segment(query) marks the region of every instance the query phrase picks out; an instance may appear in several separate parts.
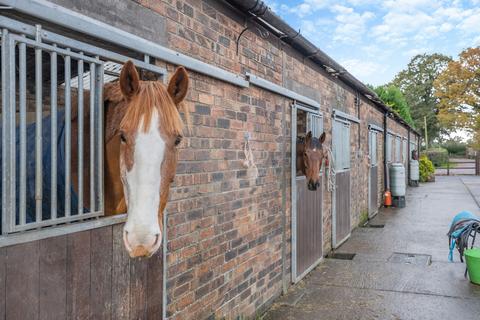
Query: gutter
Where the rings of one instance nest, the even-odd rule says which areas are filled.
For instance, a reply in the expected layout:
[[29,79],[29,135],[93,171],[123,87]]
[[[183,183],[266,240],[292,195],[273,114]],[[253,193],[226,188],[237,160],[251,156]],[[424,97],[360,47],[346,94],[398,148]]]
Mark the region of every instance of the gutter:
[[395,120],[418,135],[420,135],[416,130],[407,123],[395,112],[381,101],[375,93],[359,80],[352,75],[348,71],[320,49],[300,34],[300,31],[295,30],[281,18],[277,15],[261,0],[223,0],[250,18],[289,45],[304,55],[308,59],[312,60],[316,64],[326,71],[330,75],[339,79],[357,91],[369,100],[378,106]]

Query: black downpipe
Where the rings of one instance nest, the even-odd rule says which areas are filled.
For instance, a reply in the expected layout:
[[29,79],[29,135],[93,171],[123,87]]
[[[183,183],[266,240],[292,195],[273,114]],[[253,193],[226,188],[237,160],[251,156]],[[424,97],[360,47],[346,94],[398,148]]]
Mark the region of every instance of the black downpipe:
[[407,179],[408,183],[410,183],[411,177],[410,161],[411,155],[412,150],[410,150],[410,138],[411,130],[412,129],[408,128],[407,149]]

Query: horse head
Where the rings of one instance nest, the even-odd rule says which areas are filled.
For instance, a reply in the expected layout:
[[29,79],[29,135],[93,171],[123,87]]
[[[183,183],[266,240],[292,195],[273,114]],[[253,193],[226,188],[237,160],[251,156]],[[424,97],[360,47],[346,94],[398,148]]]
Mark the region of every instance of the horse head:
[[325,153],[323,149],[323,144],[326,136],[324,131],[319,138],[313,137],[311,131],[309,131],[304,139],[303,148],[299,148],[302,153],[301,156],[301,161],[304,163],[301,167],[302,172],[306,177],[307,182],[307,186],[309,190],[314,191],[320,186],[320,171]]
[[[177,146],[181,141],[182,137],[183,123],[178,109],[186,95],[189,81],[186,70],[182,67],[178,68],[166,88],[161,81],[141,81],[133,63],[129,61],[124,64],[116,91],[120,97],[107,118],[106,131],[113,132],[109,138],[106,132],[106,139],[117,139],[118,161],[119,172],[123,189],[123,198],[119,205],[125,208],[127,212],[127,220],[124,227],[123,236],[124,244],[131,257],[150,256],[158,250],[162,242],[163,214],[168,198],[170,185],[174,179],[177,163]],[[112,157],[115,152],[108,152],[108,145],[106,157]],[[109,130],[115,123],[117,128]]]

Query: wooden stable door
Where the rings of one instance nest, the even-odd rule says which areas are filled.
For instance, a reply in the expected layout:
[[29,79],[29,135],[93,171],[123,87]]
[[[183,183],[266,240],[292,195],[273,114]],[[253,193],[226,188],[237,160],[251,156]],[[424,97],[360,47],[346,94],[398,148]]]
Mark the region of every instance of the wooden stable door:
[[336,182],[334,207],[333,214],[332,230],[333,236],[333,247],[336,248],[346,240],[350,235],[351,222],[350,219],[350,200],[351,194],[350,190],[351,186],[350,175],[350,123],[338,120],[333,120],[333,132],[332,136],[333,142],[333,148],[334,164],[336,172],[335,178]]
[[[320,262],[323,256],[322,208],[323,188],[323,177],[320,178],[320,187],[315,191],[308,190],[305,176],[292,170],[292,239],[293,243],[292,258],[292,276],[293,282],[299,281]],[[312,135],[318,138],[323,132],[323,119],[321,115],[316,112],[308,112],[304,110],[299,110],[294,106],[292,113],[292,119],[296,120],[293,124],[292,135],[296,141],[296,136],[304,136],[308,131],[312,131]],[[296,144],[292,142],[292,154],[296,155]],[[292,156],[292,163],[296,161],[295,156]]]
[[296,277],[299,281],[316,263],[322,256],[322,189],[321,187],[315,191],[308,190],[305,176],[301,176],[296,178],[297,188],[297,203],[296,248],[297,255],[296,264]]
[[370,218],[376,215],[378,211],[378,174],[377,141],[378,141],[377,137],[378,133],[376,131],[370,130],[369,133],[369,190],[369,209],[368,213]]

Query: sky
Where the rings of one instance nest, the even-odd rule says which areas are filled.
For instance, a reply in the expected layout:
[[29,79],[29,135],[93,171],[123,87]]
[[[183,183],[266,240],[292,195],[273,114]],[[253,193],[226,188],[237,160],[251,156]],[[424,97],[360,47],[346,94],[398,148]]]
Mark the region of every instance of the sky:
[[480,45],[480,0],[447,1],[441,0],[390,0],[384,1],[368,0],[268,0],[266,2],[272,9],[295,29],[300,29],[302,35],[311,41],[364,83],[379,85],[387,83],[393,79],[398,72],[405,68],[411,58],[418,54],[429,53],[440,53],[456,58],[463,49]]

